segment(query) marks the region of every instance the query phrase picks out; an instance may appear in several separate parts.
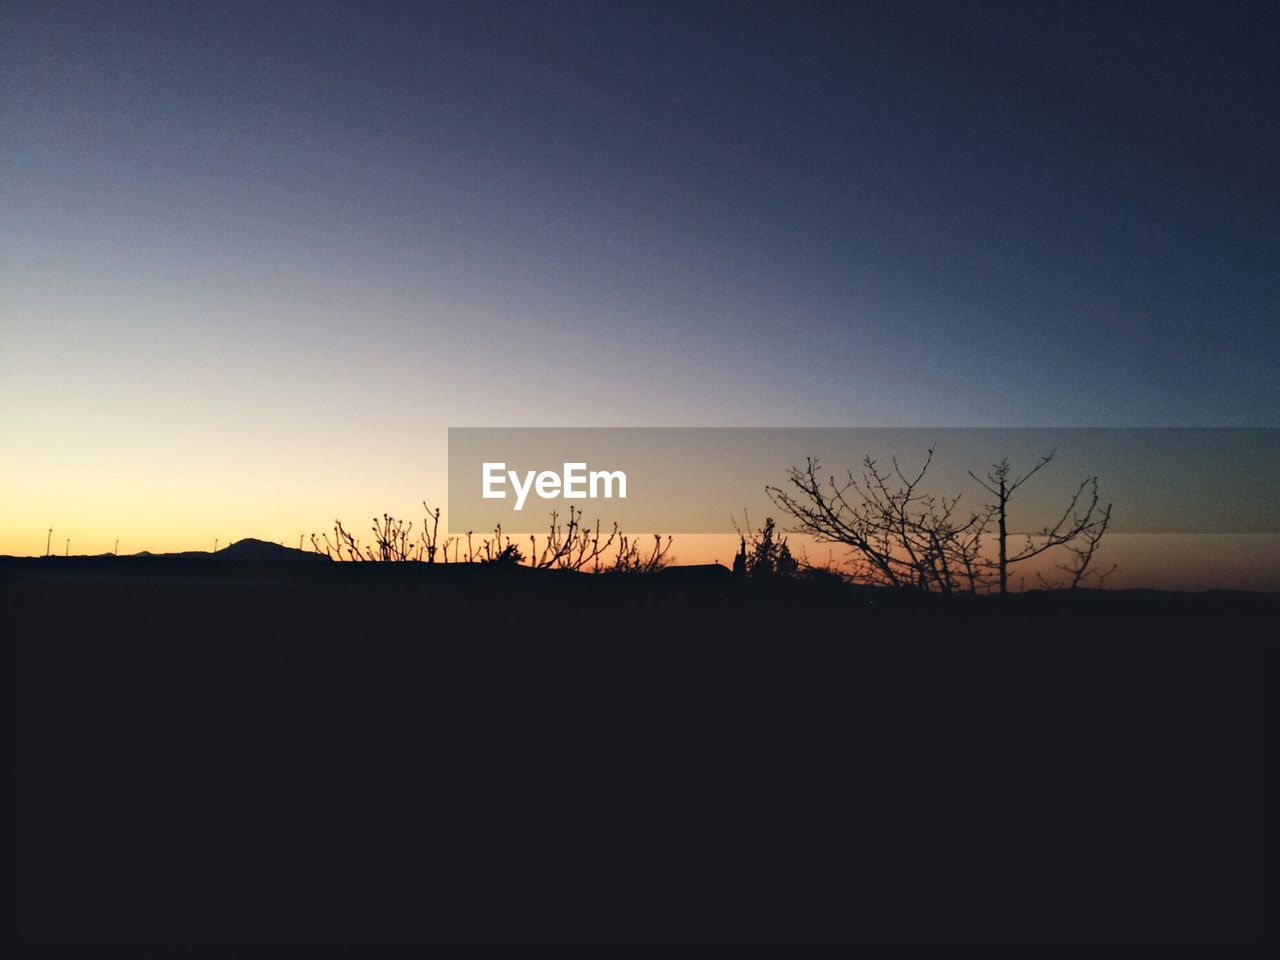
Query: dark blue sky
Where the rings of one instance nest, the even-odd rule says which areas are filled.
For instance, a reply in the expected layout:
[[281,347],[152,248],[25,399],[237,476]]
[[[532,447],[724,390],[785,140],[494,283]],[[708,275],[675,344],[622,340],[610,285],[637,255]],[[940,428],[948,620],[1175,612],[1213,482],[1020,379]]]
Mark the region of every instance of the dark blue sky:
[[[46,435],[81,419],[91,396],[107,432],[133,422],[232,440],[248,428],[263,447],[310,429],[379,457],[379,440],[446,424],[1273,424],[1280,422],[1276,42],[1277,4],[423,4],[8,3],[1,23],[5,401],[11,408],[53,376],[64,400],[8,422]],[[149,383],[174,400],[161,415],[135,389]]]

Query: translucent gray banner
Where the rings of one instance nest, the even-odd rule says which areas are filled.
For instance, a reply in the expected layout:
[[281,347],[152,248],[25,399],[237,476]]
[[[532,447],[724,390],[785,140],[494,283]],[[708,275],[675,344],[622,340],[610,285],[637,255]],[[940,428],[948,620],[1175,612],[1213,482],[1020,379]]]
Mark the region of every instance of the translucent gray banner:
[[815,458],[820,481],[865,480],[867,457],[893,482],[914,478],[934,451],[918,488],[922,494],[959,499],[957,511],[978,510],[993,497],[981,484],[1000,460],[1008,459],[1011,479],[1023,476],[1048,455],[1052,458],[1009,499],[1008,516],[1012,532],[1032,533],[1056,522],[1083,481],[1095,477],[1102,502],[1113,504],[1111,530],[1116,533],[1280,533],[1280,428],[449,428],[448,526],[451,533],[491,530],[498,524],[510,534],[542,532],[553,510],[563,518],[571,507],[631,533],[732,533],[746,510],[755,521],[771,514],[786,519],[766,489],[792,490],[788,473]]

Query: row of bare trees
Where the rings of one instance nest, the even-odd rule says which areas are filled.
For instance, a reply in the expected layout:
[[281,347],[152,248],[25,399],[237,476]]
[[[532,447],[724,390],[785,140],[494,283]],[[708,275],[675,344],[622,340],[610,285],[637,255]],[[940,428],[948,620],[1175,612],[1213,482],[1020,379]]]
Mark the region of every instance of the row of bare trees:
[[918,471],[904,470],[895,457],[887,468],[868,456],[859,471],[824,475],[817,459],[808,458],[804,467],[791,468],[786,486],[766,488],[773,502],[796,522],[791,531],[852,549],[849,577],[860,582],[940,592],[1007,592],[1010,568],[1054,549],[1066,555],[1067,561],[1056,566],[1072,589],[1088,581],[1100,583],[1107,573],[1093,569],[1097,550],[1111,520],[1111,503],[1101,503],[1096,476],[1081,481],[1055,522],[1011,545],[1008,521],[1010,504],[1016,492],[1054,458],[1051,452],[1023,474],[1016,474],[1007,458],[998,462],[984,475],[968,474],[990,494],[990,501],[966,512],[961,507],[961,497],[929,493],[923,484],[934,455],[931,447]]
[[582,512],[570,506],[567,520],[562,522],[559,513],[552,513],[547,533],[541,537],[529,535],[526,554],[524,543],[504,534],[500,525],[489,535],[478,538],[471,532],[441,539],[439,528],[441,509],[422,503],[427,515],[416,537],[413,523],[386,515],[371,521],[372,542],[365,543],[336,519],[332,534],[311,534],[312,549],[334,560],[353,562],[479,563],[586,572],[654,572],[668,564],[672,538],[654,534],[651,540],[626,536],[615,522],[609,530],[603,530],[600,522],[586,523]]
[[[935,452],[930,448],[918,470],[906,471],[895,457],[887,467],[866,456],[859,471],[847,470],[843,476],[823,473],[819,461],[809,457],[803,467],[791,467],[786,485],[765,488],[772,501],[794,521],[789,531],[850,549],[852,560],[838,572],[853,581],[943,593],[1008,591],[1010,568],[1055,549],[1066,561],[1055,565],[1068,588],[1101,582],[1109,572],[1095,569],[1098,548],[1111,520],[1112,505],[1101,501],[1096,476],[1080,481],[1054,522],[1012,543],[1008,511],[1016,493],[1054,459],[1053,452],[1019,475],[1006,457],[982,475],[968,473],[989,495],[988,502],[962,510],[962,497],[930,493],[924,483]],[[652,541],[624,536],[616,523],[606,530],[571,506],[566,520],[552,512],[547,534],[517,541],[498,528],[480,539],[471,533],[440,538],[441,509],[424,504],[425,520],[415,536],[413,524],[385,514],[371,523],[372,540],[366,544],[336,520],[333,533],[310,537],[314,550],[335,560],[350,561],[499,564],[585,572],[653,572],[668,564],[672,538],[653,534]],[[814,572],[834,572],[796,558],[771,517],[756,531],[748,520],[733,567],[736,574],[787,578]],[[1040,572],[1040,583],[1052,586]]]

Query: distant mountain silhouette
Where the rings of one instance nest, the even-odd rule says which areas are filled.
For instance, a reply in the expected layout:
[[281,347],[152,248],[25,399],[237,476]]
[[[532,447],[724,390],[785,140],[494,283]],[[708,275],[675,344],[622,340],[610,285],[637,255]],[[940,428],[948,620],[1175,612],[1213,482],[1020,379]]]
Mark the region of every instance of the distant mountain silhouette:
[[247,538],[237,541],[211,555],[223,559],[257,562],[286,561],[305,561],[328,562],[328,558],[315,552],[287,547],[274,543],[251,538]]
[[[126,558],[150,558],[160,560],[185,559],[222,559],[247,562],[306,561],[329,561],[329,558],[312,551],[286,547],[276,543],[250,538],[245,538],[216,551],[186,551],[156,554],[145,550],[126,555]],[[113,555],[101,555],[108,558]]]

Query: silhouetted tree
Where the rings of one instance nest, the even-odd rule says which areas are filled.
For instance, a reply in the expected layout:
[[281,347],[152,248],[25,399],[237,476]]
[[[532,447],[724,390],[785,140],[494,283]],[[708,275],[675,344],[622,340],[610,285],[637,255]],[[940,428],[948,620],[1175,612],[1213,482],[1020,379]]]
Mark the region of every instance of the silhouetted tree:
[[[571,506],[567,522],[561,522],[559,514],[552,512],[548,530],[540,545],[538,536],[530,536],[528,556],[498,525],[491,535],[478,541],[473,531],[441,541],[439,532],[440,508],[429,508],[424,501],[426,516],[421,533],[413,539],[413,524],[387,515],[372,520],[373,545],[365,545],[336,519],[332,534],[310,535],[314,551],[339,561],[454,563],[460,562],[507,565],[527,564],[533,568],[594,572],[654,572],[667,564],[672,538],[654,534],[652,547],[642,548],[640,541],[623,535],[616,523],[604,534],[599,521],[588,525],[581,512]],[[448,549],[454,547],[452,561]],[[465,544],[466,554],[460,552]]]
[[859,475],[847,470],[843,480],[830,475],[823,481],[819,461],[809,457],[804,468],[791,468],[788,488],[766,487],[770,498],[798,522],[797,530],[821,541],[844,544],[855,549],[853,580],[948,593],[958,589],[979,590],[982,578],[980,552],[985,519],[977,514],[961,520],[956,513],[959,497],[945,498],[923,492],[921,484],[934,455],[931,448],[919,470],[908,475],[894,458],[891,470],[882,469],[876,460],[866,457]]
[[440,508],[430,508],[424,501],[423,506],[426,513],[422,531],[416,539],[412,537],[413,523],[394,518],[387,514],[372,520],[373,546],[366,546],[354,535],[347,531],[340,520],[335,520],[332,539],[329,534],[311,535],[310,540],[315,551],[339,561],[418,562],[436,563],[438,553],[444,562],[448,562],[448,548],[454,542],[452,537],[440,543],[439,532]]
[[1077,587],[1086,574],[1110,520],[1111,503],[1101,507],[1096,476],[1082,480],[1057,522],[1027,536],[1023,547],[1010,554],[1008,546],[1008,505],[1015,492],[1053,459],[1057,451],[1042,457],[1027,473],[1014,477],[1007,457],[995,464],[983,479],[969,470],[969,475],[996,498],[988,508],[997,525],[998,555],[997,564],[999,593],[1006,593],[1009,566],[1030,559],[1058,546],[1068,547],[1076,561],[1063,569],[1072,576],[1070,586]]
[[799,571],[799,564],[792,554],[785,537],[778,539],[776,535],[777,530],[774,518],[768,516],[762,528],[755,530],[751,528],[749,517],[744,514],[748,531],[738,530],[740,538],[740,552],[734,563],[734,574],[766,579],[770,577],[793,578]]
[[539,551],[535,536],[530,536],[530,566],[544,569],[562,569],[580,571],[586,569],[596,573],[601,569],[603,556],[620,534],[617,524],[602,538],[599,519],[592,527],[584,522],[583,513],[570,506],[567,523],[561,525],[558,512],[552,512],[550,522],[543,549]]
[[485,540],[482,546],[482,555],[478,562],[503,566],[517,566],[524,562],[525,558],[519,546],[509,539],[503,544],[500,531],[498,530],[493,541]]
[[[844,478],[822,477],[819,461],[810,457],[803,468],[790,468],[787,487],[766,487],[771,500],[798,522],[794,530],[821,541],[842,544],[854,549],[853,580],[946,593],[959,591],[978,592],[994,586],[1006,592],[1008,567],[1059,546],[1076,549],[1075,562],[1069,569],[1074,586],[1083,579],[1110,518],[1110,506],[1100,507],[1096,477],[1083,481],[1057,523],[1027,537],[1026,545],[1010,554],[1008,543],[1008,506],[1012,493],[1052,459],[1052,453],[1024,475],[1012,479],[1007,459],[994,466],[986,481],[973,477],[996,496],[996,501],[966,515],[959,511],[960,496],[939,496],[924,491],[923,481],[934,456],[931,447],[918,471],[905,472],[895,457],[889,470],[867,456],[858,475],[848,470]],[[984,552],[994,525],[997,555],[994,561]]]
[[613,563],[606,569],[614,573],[653,573],[667,566],[669,552],[673,542],[672,537],[653,534],[653,544],[647,549],[642,549],[638,541],[621,534],[618,547]]

